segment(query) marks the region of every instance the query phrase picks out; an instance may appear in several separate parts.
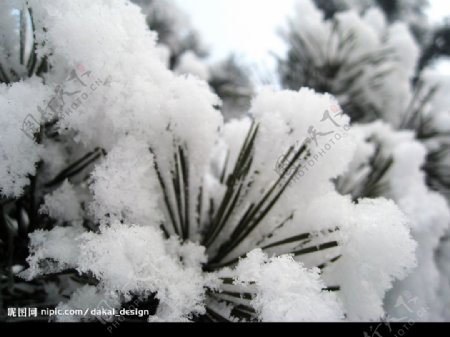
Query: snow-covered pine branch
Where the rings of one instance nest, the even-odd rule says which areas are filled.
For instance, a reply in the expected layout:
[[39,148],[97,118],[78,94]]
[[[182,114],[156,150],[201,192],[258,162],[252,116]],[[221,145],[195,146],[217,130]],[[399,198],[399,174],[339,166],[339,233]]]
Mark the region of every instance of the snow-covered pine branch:
[[[333,93],[354,122],[353,129],[358,144],[356,154],[347,172],[336,180],[338,190],[345,194],[351,194],[354,200],[370,197],[386,197],[395,201],[410,219],[413,235],[418,243],[417,256],[419,265],[405,281],[397,283],[386,299],[386,308],[390,317],[399,317],[417,320],[448,320],[448,296],[450,284],[445,259],[448,254],[448,235],[450,223],[448,201],[450,187],[448,175],[449,151],[449,121],[448,98],[444,98],[445,82],[430,69],[420,69],[419,58],[424,48],[414,40],[420,36],[411,33],[408,27],[417,27],[411,19],[420,13],[421,1],[392,1],[392,12],[383,6],[383,2],[337,0],[329,2],[315,1],[324,11],[319,10],[310,0],[298,3],[297,16],[292,19],[285,36],[290,48],[286,59],[280,61],[280,73],[285,86],[294,89],[305,85],[320,91]],[[415,308],[400,306],[398,301],[405,293],[414,294]],[[424,307],[427,311],[417,318],[417,312]],[[430,29],[424,25],[421,30]]]
[[[34,23],[36,54],[48,58],[48,73],[0,86],[2,105],[0,122],[7,135],[2,134],[2,194],[10,199],[2,203],[2,220],[13,230],[25,224],[37,229],[31,234],[29,266],[21,275],[29,280],[43,276],[74,275],[69,289],[74,289],[70,299],[59,304],[60,308],[124,307],[135,298],[156,308],[149,321],[220,321],[224,320],[305,321],[375,320],[384,316],[383,299],[395,280],[404,279],[415,264],[415,244],[410,235],[408,220],[393,202],[383,199],[364,199],[355,204],[350,196],[340,196],[331,180],[344,173],[353,157],[356,146],[346,114],[329,115],[337,106],[333,97],[308,90],[275,92],[269,89],[262,91],[253,101],[249,118],[225,123],[216,107],[219,102],[206,83],[192,76],[179,76],[168,70],[155,43],[156,37],[148,28],[140,9],[127,1],[29,1]],[[23,133],[23,121],[30,114],[38,123],[37,133]],[[53,98],[62,96],[57,113],[40,115],[42,106],[55,109]],[[26,212],[29,220],[12,219],[15,208]],[[21,196],[32,196],[34,208],[20,204]],[[29,174],[33,177],[33,190],[29,191]],[[60,320],[76,320],[81,318],[64,316]]]

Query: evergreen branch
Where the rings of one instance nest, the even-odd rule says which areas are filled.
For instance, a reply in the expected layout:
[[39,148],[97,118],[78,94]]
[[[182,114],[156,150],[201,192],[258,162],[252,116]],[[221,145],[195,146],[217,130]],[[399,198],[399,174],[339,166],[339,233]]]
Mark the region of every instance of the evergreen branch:
[[232,173],[229,176],[227,180],[227,189],[217,212],[211,224],[207,233],[204,238],[203,245],[209,247],[214,241],[224,226],[234,210],[243,188],[243,183],[248,174],[252,161],[254,143],[258,132],[259,127],[253,123],[250,128],[240,152]]
[[263,247],[260,249],[266,250],[277,247],[281,246],[300,242],[305,241],[312,238],[312,234],[310,233],[304,233],[306,234],[302,234],[295,236],[276,242],[273,243]]
[[0,62],[0,82],[7,84],[11,83],[10,82],[10,80],[7,75]]
[[98,148],[93,151],[87,154],[80,159],[73,163],[63,170],[53,179],[44,186],[47,188],[53,187],[58,185],[67,179],[71,178],[81,172],[89,166],[100,158],[105,155],[105,151],[99,148]]
[[[367,167],[370,168],[368,174],[362,177],[357,181],[351,183],[351,176],[347,177],[341,177],[336,180],[336,186],[339,191],[344,194],[351,194],[354,201],[356,201],[362,198],[373,198],[382,195],[389,187],[388,182],[382,180],[387,176],[394,163],[394,160],[392,156],[385,156],[382,152],[382,148],[381,144],[376,144],[375,151],[368,164],[361,167],[361,170]],[[374,138],[370,141],[376,141]]]
[[323,288],[322,291],[335,292],[337,292],[341,290],[341,287],[339,286],[330,286],[332,287]]
[[[293,171],[290,170],[296,163],[300,161],[301,157],[307,150],[307,145],[302,145],[290,162],[284,170],[278,179],[269,190],[250,212],[250,207],[247,212],[248,216],[244,216],[240,221],[238,225],[232,234],[229,242],[222,244],[217,255],[210,261],[213,264],[218,262],[225,257],[237,247],[261,222],[273,207],[290,184],[302,166],[300,162]],[[283,181],[290,171],[292,172],[288,177],[287,181],[283,184]],[[277,187],[280,190],[277,192]]]
[[274,236],[276,232],[283,228],[285,224],[289,221],[293,220],[294,216],[294,214],[292,214],[284,220],[277,226],[268,234],[263,236],[263,238],[255,244],[257,245],[255,246],[261,246],[263,242],[264,242],[269,239],[270,239]]
[[328,261],[317,266],[317,268],[322,270],[329,266],[331,264],[336,262],[341,259],[342,255],[340,255],[333,258]]
[[206,311],[207,315],[212,321],[212,322],[216,322],[229,323],[229,320],[228,320],[224,317],[209,307],[206,307]]
[[25,10],[21,9],[19,12],[19,31],[20,47],[20,51],[19,55],[20,59],[20,64],[23,65],[25,64],[25,58],[26,38],[26,34],[27,26],[25,14]]
[[318,252],[329,249],[339,247],[339,243],[336,241],[331,241],[333,242],[329,242],[315,246],[304,248],[300,250],[291,253],[297,257],[303,255],[312,254],[310,253]]
[[203,202],[203,184],[201,184],[198,190],[197,197],[196,211],[197,215],[196,220],[200,228],[200,226],[202,223]]
[[171,224],[172,224],[175,235],[179,235],[180,233],[178,230],[177,224],[175,218],[174,211],[171,206],[170,199],[167,188],[158,165],[156,156],[153,150],[151,148],[150,151],[154,157],[154,167],[162,192],[164,198],[164,202],[167,210],[169,214]]
[[189,166],[187,165],[187,161],[182,147],[179,147],[179,158],[181,178],[182,184],[184,188],[183,190],[184,198],[184,239],[187,240],[190,234],[190,212],[189,193],[190,189],[189,180]]
[[171,173],[172,177],[172,186],[174,191],[175,199],[175,203],[174,208],[176,212],[178,218],[178,222],[180,230],[180,234],[183,240],[185,236],[184,217],[183,219],[182,205],[183,199],[181,194],[184,190],[182,184],[180,180],[180,170],[179,166],[178,153],[174,151],[174,161],[175,165],[174,169]]

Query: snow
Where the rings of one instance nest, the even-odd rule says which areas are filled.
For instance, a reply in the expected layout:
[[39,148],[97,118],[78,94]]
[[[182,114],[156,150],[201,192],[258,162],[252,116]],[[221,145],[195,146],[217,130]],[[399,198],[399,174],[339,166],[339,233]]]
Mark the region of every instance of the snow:
[[[50,231],[37,230],[30,235],[30,256],[26,259],[30,267],[21,274],[29,281],[39,275],[55,273],[61,272],[65,269],[75,268],[80,252],[78,244],[79,236],[85,231],[80,227],[74,226],[72,227],[57,227]],[[46,261],[47,259],[48,263],[40,264]]]
[[35,78],[26,81],[14,83],[10,87],[4,84],[0,84],[0,126],[2,130],[0,137],[0,155],[2,159],[0,162],[0,192],[3,196],[10,197],[18,197],[22,195],[24,188],[30,183],[29,176],[36,174],[36,164],[39,160],[41,155],[42,149],[34,140],[34,131],[39,131],[39,124],[41,121],[41,117],[37,108],[47,96],[49,92],[48,88],[44,87],[41,81]]
[[24,2],[21,0],[4,0],[0,5],[0,64],[4,65],[3,71],[8,78],[11,79],[24,76],[27,71],[25,66],[20,63],[20,50],[18,42],[19,40],[19,30],[15,29],[18,25],[17,16],[13,15],[13,11],[22,8]]
[[233,271],[224,271],[223,275],[235,274],[234,284],[246,287],[253,282],[256,289],[256,297],[251,303],[257,311],[260,319],[265,322],[286,322],[339,321],[344,318],[342,305],[336,295],[329,291],[322,291],[326,286],[321,278],[319,269],[306,269],[302,264],[297,262],[290,256],[284,256],[269,258],[260,250],[254,250],[248,254],[246,258],[241,260]]
[[[200,314],[204,312],[204,307],[202,303],[204,292],[203,287],[208,283],[202,278],[199,262],[205,259],[198,247],[191,245],[176,248],[189,254],[191,259],[196,255],[199,259],[195,264],[191,262],[184,266],[176,256],[168,255],[174,250],[175,242],[171,241],[169,245],[165,243],[160,232],[151,227],[131,226],[115,223],[107,227],[103,227],[100,234],[84,233],[71,228],[58,228],[46,233],[38,232],[31,236],[33,255],[29,259],[30,268],[23,275],[30,279],[37,275],[61,271],[61,264],[74,267],[81,273],[89,272],[101,282],[96,291],[119,295],[128,300],[131,293],[146,298],[154,292],[162,304],[160,311],[152,320],[165,321],[185,321],[194,314]],[[82,303],[87,309],[93,300],[86,292],[92,293],[93,288],[85,288],[75,293],[68,304],[59,305],[65,307],[72,307],[78,303]],[[42,263],[49,259],[61,262],[58,267],[54,266],[39,273],[37,270]],[[100,303],[109,299],[100,296],[96,296]],[[88,302],[83,302],[83,298],[91,298]]]
[[76,191],[73,186],[66,180],[59,188],[52,193],[45,196],[44,205],[41,207],[40,212],[46,214],[55,219],[67,222],[78,221],[82,219],[82,211],[80,205],[80,201],[78,200]]
[[[93,315],[92,310],[103,310],[109,314],[108,310],[120,308],[120,301],[118,297],[113,294],[100,291],[96,287],[87,285],[76,290],[70,299],[70,300],[65,303],[61,303],[55,308],[66,314],[56,316],[55,321],[59,323],[74,323],[82,321],[87,322],[97,319],[103,322],[107,322],[113,318],[106,315]],[[76,312],[78,310],[82,310],[83,315],[71,315],[66,313]]]
[[[342,258],[323,272],[328,284],[331,282],[342,285],[340,295],[347,310],[347,320],[352,321],[376,321],[381,319],[384,315],[383,301],[386,291],[392,288],[394,280],[405,278],[416,263],[414,255],[416,244],[411,238],[410,230],[406,227],[408,220],[393,202],[381,199],[377,200],[362,199],[355,208],[353,215],[353,221],[349,223],[349,227],[343,236],[344,244],[341,252]],[[368,299],[361,302],[361,298]]]
[[[360,168],[373,154],[375,144],[381,144],[382,153],[386,157],[393,156],[393,164],[383,181],[387,184],[388,188],[384,195],[394,200],[407,217],[414,238],[417,242],[417,266],[411,274],[404,280],[395,284],[394,288],[388,295],[386,301],[387,312],[394,317],[405,317],[416,319],[415,315],[417,310],[422,307],[429,308],[428,314],[421,319],[426,321],[439,316],[439,307],[447,301],[444,297],[441,301],[438,296],[440,269],[436,260],[435,255],[450,223],[450,211],[445,199],[438,193],[430,190],[425,181],[425,175],[422,169],[427,152],[426,146],[414,139],[414,134],[409,131],[396,131],[391,127],[381,122],[371,124],[354,126],[353,130],[359,139],[359,149],[349,172],[348,177],[355,177],[358,173],[365,174]],[[404,308],[396,306],[397,300],[406,291],[413,294],[417,297],[415,312],[408,312]],[[372,143],[366,139],[375,139]]]
[[[438,85],[438,90],[435,96],[433,97],[431,115],[433,119],[433,127],[443,133],[449,132],[450,128],[450,117],[448,91],[450,84],[448,77],[444,76],[434,69],[427,69],[424,75],[424,79],[429,86],[433,86]],[[438,248],[436,252],[437,268],[440,273],[436,276],[436,267],[430,270],[436,277],[440,277],[438,285],[435,284],[433,290],[437,290],[437,298],[442,299],[449,298],[450,290],[450,266],[448,258],[450,251],[450,228],[447,226],[445,234],[442,238]],[[435,302],[431,314],[435,320],[439,321],[443,320],[448,321],[450,318],[450,312],[448,309],[448,301],[440,300]],[[440,137],[427,143],[427,146],[432,150],[448,148],[449,142],[448,137]],[[444,157],[441,164],[443,165],[442,173],[445,175],[448,170],[445,165],[450,164],[450,156],[448,154]],[[448,195],[447,196],[447,202],[449,202]]]
[[181,74],[189,74],[193,75],[202,80],[207,81],[210,77],[209,70],[206,64],[195,55],[191,50],[181,55],[179,63],[175,69],[175,72]]
[[[414,74],[419,55],[419,49],[407,26],[401,23],[387,25],[380,10],[371,9],[362,16],[356,11],[350,10],[337,13],[332,20],[325,20],[322,12],[315,7],[311,0],[306,0],[299,3],[295,14],[291,20],[291,28],[283,34],[292,47],[291,53],[298,56],[291,62],[298,62],[290,66],[282,63],[283,76],[288,78],[295,75],[292,80],[287,80],[285,84],[289,87],[297,89],[311,81],[309,72],[315,69],[324,76],[323,83],[330,92],[336,96],[340,103],[344,106],[351,103],[351,99],[357,98],[361,101],[365,102],[365,106],[373,106],[381,116],[374,116],[383,118],[394,125],[400,123],[398,111],[406,111],[412,97],[412,89],[410,81]],[[339,66],[338,71],[330,76],[326,75],[327,66]],[[293,66],[298,68],[297,73],[289,74]],[[302,38],[303,44],[298,43],[298,38]],[[303,64],[294,60],[304,60]],[[348,82],[349,78],[355,77],[352,81]]]
[[112,221],[116,220],[118,221],[122,220],[131,223],[138,223],[144,225],[148,224],[152,225],[161,221],[162,215],[158,206],[159,199],[157,190],[158,184],[154,170],[154,159],[147,146],[132,138],[127,138],[122,141],[110,152],[105,160],[97,166],[91,176],[92,183],[91,189],[94,200],[90,206],[93,214],[98,220]]
[[[80,288],[59,308],[87,308],[106,301],[112,307],[119,307],[135,296],[143,300],[153,296],[161,302],[156,313],[149,321],[189,321],[204,314],[209,303],[229,317],[232,311],[223,303],[212,299],[211,292],[220,294],[231,286],[221,282],[224,275],[231,275],[239,289],[257,293],[249,305],[256,311],[256,319],[264,321],[309,321],[378,320],[384,315],[383,299],[396,280],[404,279],[415,264],[415,243],[410,234],[423,225],[408,218],[413,212],[399,194],[407,189],[402,184],[395,190],[400,207],[385,199],[364,199],[355,204],[349,195],[339,195],[332,180],[349,171],[355,153],[368,154],[368,148],[358,151],[359,139],[350,128],[350,120],[333,96],[308,89],[277,91],[266,87],[253,99],[248,118],[225,123],[219,109],[220,101],[203,80],[198,65],[189,54],[181,59],[179,72],[196,72],[198,76],[171,73],[139,7],[126,1],[57,1],[45,2],[30,0],[37,26],[36,40],[45,43],[38,52],[47,55],[52,68],[43,81],[33,78],[0,88],[1,123],[9,128],[0,148],[4,160],[0,166],[2,194],[18,196],[29,182],[28,175],[35,174],[35,162],[57,156],[54,165],[43,165],[49,177],[79,156],[80,152],[101,148],[108,154],[93,164],[89,181],[67,181],[45,195],[43,210],[60,222],[68,222],[68,226],[36,231],[30,235],[29,269],[20,274],[27,279],[71,269],[95,279],[99,284]],[[196,200],[202,186],[204,204],[219,204],[229,181],[220,182],[220,176],[229,150],[229,175],[253,120],[258,129],[248,175],[242,182],[242,194],[225,227],[211,245],[201,246],[209,222],[206,206],[199,219],[195,216],[197,203],[178,202],[187,208],[190,235],[180,238],[173,232],[165,202],[175,203],[176,191],[172,183],[164,192],[161,181],[173,183],[177,153],[186,155],[186,179],[190,184],[184,191],[189,200]],[[206,268],[244,216],[280,180],[279,163],[291,147],[298,151],[304,144],[307,150],[301,159],[298,174],[289,184],[271,210],[244,239],[219,262],[242,257],[237,265],[210,271]],[[88,97],[71,113],[61,117],[55,127],[62,145],[46,141],[41,147],[20,131],[20,123],[26,115],[52,97],[59,86],[72,90],[90,91]],[[357,40],[368,53],[382,48],[378,33],[353,11],[340,15],[341,22],[362,33]],[[317,37],[328,38],[330,26],[322,23],[322,15],[307,1],[300,7],[312,16],[303,25],[326,28]],[[311,233],[310,241],[266,248],[270,244],[303,233]],[[98,232],[89,232],[74,220],[84,216],[99,225]],[[83,78],[89,85],[67,83],[74,70],[87,75]],[[309,254],[292,253],[331,242],[333,247]],[[402,152],[425,154],[407,146],[394,153],[403,161]],[[421,161],[415,158],[411,179],[419,179],[417,168]],[[412,63],[411,59],[402,59],[407,69]],[[399,175],[405,165],[402,161],[395,174]],[[425,195],[427,201],[437,201],[436,197]],[[340,291],[323,290],[338,286]],[[411,73],[402,70],[402,79]]]

